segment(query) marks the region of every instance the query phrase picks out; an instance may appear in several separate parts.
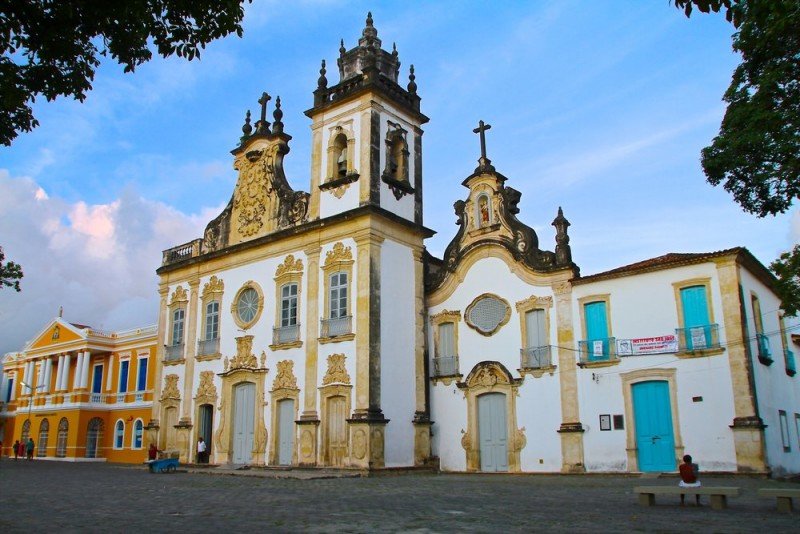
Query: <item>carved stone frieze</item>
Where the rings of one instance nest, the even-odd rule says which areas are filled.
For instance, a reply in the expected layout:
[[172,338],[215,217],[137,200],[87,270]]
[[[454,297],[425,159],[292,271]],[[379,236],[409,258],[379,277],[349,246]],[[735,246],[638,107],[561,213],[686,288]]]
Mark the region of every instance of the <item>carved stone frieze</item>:
[[293,371],[294,362],[290,360],[285,360],[277,362],[277,372],[273,384],[273,390],[282,389],[297,389],[297,380]]
[[164,386],[162,390],[161,400],[174,399],[180,400],[180,391],[178,387],[178,382],[179,378],[177,374],[170,374],[165,376],[164,381]]
[[217,398],[217,389],[214,383],[214,371],[201,371],[200,376],[200,381],[195,398],[196,402],[213,404]]
[[225,371],[230,372],[239,369],[255,369],[259,368],[256,356],[252,353],[253,335],[247,335],[235,338],[237,345],[237,354],[229,361],[225,358]]
[[325,266],[339,262],[346,262],[353,261],[351,247],[345,247],[342,242],[337,242],[330,251],[327,252]]
[[170,299],[170,306],[171,306],[177,303],[184,302],[188,302],[188,295],[186,290],[181,286],[177,286],[173,292]]
[[345,354],[332,354],[327,357],[328,365],[327,371],[322,381],[323,385],[327,385],[337,383],[346,384],[350,384],[350,377],[345,367]]
[[216,293],[222,293],[224,290],[224,282],[216,276],[212,275],[209,281],[204,285],[202,295],[203,298],[208,298],[211,294]]
[[280,277],[285,274],[290,273],[302,273],[303,269],[303,264],[302,259],[295,259],[293,255],[289,254],[285,259],[284,262],[279,265],[276,270],[275,275],[276,278]]

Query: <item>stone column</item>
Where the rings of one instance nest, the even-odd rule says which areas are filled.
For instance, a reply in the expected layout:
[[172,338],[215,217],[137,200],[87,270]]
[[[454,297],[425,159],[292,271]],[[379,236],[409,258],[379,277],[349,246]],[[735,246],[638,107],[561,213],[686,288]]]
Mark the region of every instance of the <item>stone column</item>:
[[62,385],[63,378],[64,354],[60,354],[58,357],[57,372],[56,376],[55,391],[57,392],[62,389],[61,385]]
[[61,390],[69,390],[69,377],[71,361],[71,357],[69,353],[64,354],[64,369],[62,375]]
[[151,418],[146,427],[146,449],[152,443],[158,444],[159,421],[161,406],[161,385],[163,367],[164,349],[164,345],[166,337],[168,304],[168,286],[164,285],[160,285],[158,291],[160,298],[155,360],[149,364],[154,365],[154,388],[152,405]]
[[82,364],[81,377],[81,388],[88,388],[89,373],[91,358],[91,353],[87,350],[85,350]]
[[297,452],[298,464],[306,466],[316,465],[319,419],[317,408],[318,359],[318,344],[320,317],[319,304],[319,275],[320,267],[319,263],[321,248],[316,245],[305,249],[307,261],[306,337],[305,364],[305,373],[303,397],[303,411],[297,423],[298,427]]
[[381,320],[380,312],[381,268],[380,248],[383,238],[372,234],[355,236],[357,248],[357,287],[356,310],[357,333],[356,342],[356,377],[355,381],[356,397],[355,409],[349,422],[350,438],[350,466],[365,468],[380,468],[384,466],[384,436],[385,426],[388,422],[382,413],[380,384],[381,376],[381,340],[380,336]]
[[[577,373],[577,366],[574,351],[558,348],[558,355],[562,422],[558,431],[561,437],[562,447],[562,473],[585,472],[583,441],[583,434],[584,430],[580,421],[578,396]],[[553,284],[553,290],[556,302],[557,340],[558,347],[573,347],[575,342],[574,337],[572,309],[572,285],[567,281],[560,281]]]
[[82,370],[83,366],[84,353],[80,350],[77,354],[76,363],[76,367],[73,378],[73,389],[80,389],[81,375]]
[[319,218],[320,208],[320,197],[321,193],[319,186],[322,179],[321,163],[323,150],[322,145],[322,134],[321,123],[312,125],[312,148],[311,171],[311,180],[310,197],[308,209],[308,216],[309,220],[314,220]]
[[[423,247],[413,248],[413,254],[415,278],[415,350],[414,359],[415,381],[415,411],[413,422],[415,428],[414,461],[416,466],[424,465],[429,461],[431,453],[431,445],[430,432],[432,424],[428,408],[426,391],[427,383],[427,374],[425,368],[425,332],[426,310],[424,298],[424,280]],[[421,183],[416,186],[421,188]]]
[[734,412],[734,419],[730,427],[733,432],[738,471],[743,472],[766,472],[768,468],[765,461],[764,424],[758,413],[751,365],[746,344],[750,341],[746,339],[743,327],[742,302],[740,288],[739,269],[735,256],[717,260],[717,270],[722,301],[725,341],[733,390]]
[[198,277],[194,277],[189,282],[190,292],[189,301],[186,319],[187,331],[184,352],[185,357],[184,378],[184,387],[182,409],[181,424],[191,424],[192,416],[191,410],[192,408],[193,389],[194,367],[197,342],[197,328],[198,290],[200,281]]
[[42,382],[43,384],[42,393],[50,393],[50,385],[52,373],[53,360],[51,356],[47,356],[43,362],[43,378]]

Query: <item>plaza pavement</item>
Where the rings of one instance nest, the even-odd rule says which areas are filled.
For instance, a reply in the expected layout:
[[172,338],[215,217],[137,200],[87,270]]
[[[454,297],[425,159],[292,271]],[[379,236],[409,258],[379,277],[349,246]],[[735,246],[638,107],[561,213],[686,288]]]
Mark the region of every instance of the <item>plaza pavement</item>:
[[221,476],[206,470],[192,470],[170,474],[149,474],[143,466],[12,460],[4,457],[0,462],[0,532],[219,532],[245,532],[252,530],[275,532],[518,532],[547,531],[574,532],[791,532],[800,528],[800,502],[792,514],[777,513],[775,501],[756,496],[756,488],[785,486],[799,489],[800,484],[747,477],[702,477],[704,485],[739,486],[742,496],[729,500],[729,510],[713,511],[704,496],[704,507],[678,506],[678,496],[657,498],[657,507],[641,508],[631,488],[639,484],[676,484],[676,478],[645,478],[637,476],[481,475],[415,473],[390,476],[339,476],[333,471],[252,470],[234,473],[247,476]]

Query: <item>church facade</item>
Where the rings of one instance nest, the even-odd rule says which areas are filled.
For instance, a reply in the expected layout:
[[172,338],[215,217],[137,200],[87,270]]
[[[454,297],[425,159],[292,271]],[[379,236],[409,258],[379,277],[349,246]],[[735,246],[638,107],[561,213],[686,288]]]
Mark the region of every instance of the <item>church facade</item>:
[[692,254],[670,254],[585,277],[573,261],[566,216],[555,206],[551,251],[519,214],[520,195],[487,157],[485,134],[490,125],[478,123],[482,151],[475,171],[463,181],[466,196],[454,204],[459,229],[440,259],[427,252],[423,241],[434,233],[423,225],[422,114],[412,65],[402,86],[398,53],[385,51],[370,16],[355,48],[340,46],[334,85],[324,60],[308,115],[312,134],[310,192],[292,190],[282,168],[291,138],[284,130],[280,100],[263,93],[256,119],[247,112],[240,144],[231,151],[238,179],[229,203],[196,240],[165,250],[158,270],[160,303],[153,382],[155,388],[144,440],[193,462],[199,436],[207,443],[211,463],[373,469],[433,465],[450,472],[672,472],[685,452],[693,455],[705,471],[800,474],[800,393],[794,356],[800,348],[797,320],[782,317],[772,274],[744,248]]

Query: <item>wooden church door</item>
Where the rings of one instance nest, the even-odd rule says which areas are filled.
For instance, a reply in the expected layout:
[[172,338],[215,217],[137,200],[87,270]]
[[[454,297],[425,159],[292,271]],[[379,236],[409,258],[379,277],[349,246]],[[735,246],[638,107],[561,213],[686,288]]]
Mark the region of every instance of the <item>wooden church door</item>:
[[245,382],[235,386],[234,405],[233,444],[233,464],[249,464],[251,460],[251,452],[253,447],[254,429],[254,410],[255,384],[249,382]]
[[478,429],[480,448],[481,470],[492,472],[508,470],[507,438],[506,396],[501,393],[488,393],[478,397]]
[[293,399],[286,399],[278,402],[278,434],[277,438],[278,446],[278,461],[279,465],[291,465],[292,461],[294,446],[294,422],[295,404]]
[[632,388],[637,454],[639,470],[643,472],[675,471],[676,466],[672,418],[669,394],[669,387],[667,381],[648,381],[634,384]]

